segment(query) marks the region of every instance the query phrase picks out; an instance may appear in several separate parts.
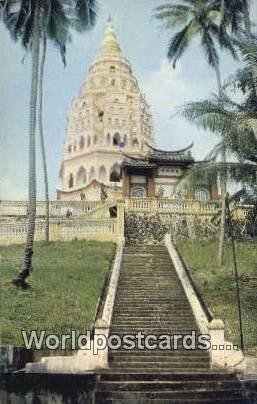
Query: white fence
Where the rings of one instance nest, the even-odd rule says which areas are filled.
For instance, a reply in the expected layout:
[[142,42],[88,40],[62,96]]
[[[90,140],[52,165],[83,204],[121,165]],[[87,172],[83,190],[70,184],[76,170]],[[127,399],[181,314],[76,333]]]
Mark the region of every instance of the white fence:
[[[118,225],[118,220],[116,219],[109,219],[99,220],[101,219],[77,220],[69,219],[58,221],[50,221],[50,240],[55,241],[68,241],[76,239],[90,239],[112,241],[117,241],[120,237]],[[24,221],[13,223],[4,222],[0,223],[0,245],[4,245],[24,243],[26,241],[27,229],[27,223]],[[45,225],[44,221],[38,221],[37,219],[35,230],[35,241],[45,240]]]
[[150,198],[131,198],[125,200],[125,208],[127,211],[150,212],[157,212],[161,214],[166,213],[172,214],[173,213],[190,214],[194,214],[213,215],[219,210],[221,205],[220,202],[205,202],[190,200],[164,199]]
[[[51,201],[49,205],[50,217],[65,217],[68,211],[72,214],[72,217],[81,216],[86,214],[90,212],[103,205],[101,201]],[[28,201],[0,201],[0,216],[21,216],[26,217],[28,212]],[[46,209],[46,204],[42,201],[37,201],[36,208],[37,216],[44,216]]]

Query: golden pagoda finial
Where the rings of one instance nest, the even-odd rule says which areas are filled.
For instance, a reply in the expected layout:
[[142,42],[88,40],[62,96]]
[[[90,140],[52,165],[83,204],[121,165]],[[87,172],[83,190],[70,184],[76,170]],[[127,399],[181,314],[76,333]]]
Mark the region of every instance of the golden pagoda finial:
[[102,55],[113,54],[120,54],[121,50],[116,36],[115,31],[113,24],[113,20],[111,16],[109,16],[107,24],[107,28],[106,28],[104,40],[103,40],[101,48],[101,53]]

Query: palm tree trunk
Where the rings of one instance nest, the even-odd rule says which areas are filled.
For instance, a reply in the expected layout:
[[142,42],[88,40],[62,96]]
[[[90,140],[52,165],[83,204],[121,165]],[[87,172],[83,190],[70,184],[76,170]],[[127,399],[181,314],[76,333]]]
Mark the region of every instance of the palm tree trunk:
[[[220,235],[219,242],[218,259],[218,263],[221,267],[222,266],[224,261],[225,239],[226,223],[226,202],[227,182],[227,176],[228,175],[224,174],[221,177],[221,199],[222,205],[221,214]],[[223,148],[221,159],[223,161],[221,162],[226,164],[226,147]]]
[[45,241],[49,243],[49,197],[48,176],[45,146],[43,126],[43,85],[44,69],[46,56],[47,42],[46,36],[44,36],[43,41],[43,45],[42,52],[40,69],[39,78],[39,102],[38,109],[39,117],[38,115],[39,123],[39,127],[40,143],[42,159],[43,167],[43,171],[45,191],[45,201],[46,205],[45,218]]
[[[226,221],[226,202],[227,180],[227,176],[222,174],[220,184],[221,182],[221,204],[222,202],[221,211],[221,216],[220,233],[219,240],[218,259],[218,263],[221,267],[222,266],[224,261],[225,241]],[[218,64],[215,64],[214,68],[215,68],[216,75],[219,95],[221,97],[225,96],[224,95],[222,88],[222,84],[220,70]],[[221,161],[226,164],[226,148],[225,145],[221,156]]]
[[30,108],[29,117],[29,168],[28,177],[29,175],[28,184],[28,221],[27,238],[25,247],[23,264],[17,277],[12,282],[17,286],[22,287],[26,287],[25,279],[29,276],[32,269],[32,260],[34,239],[36,212],[36,157],[35,138],[36,128],[37,106],[38,73],[39,65],[39,2],[35,1],[34,28],[32,42],[32,46],[31,59],[32,63],[31,74]]
[[[251,45],[254,41],[251,30],[251,22],[249,9],[249,5],[247,0],[243,0],[243,8],[244,22],[246,37],[248,46],[251,47]],[[254,83],[254,86],[256,98],[257,98],[257,68],[255,64],[251,63],[251,70]]]

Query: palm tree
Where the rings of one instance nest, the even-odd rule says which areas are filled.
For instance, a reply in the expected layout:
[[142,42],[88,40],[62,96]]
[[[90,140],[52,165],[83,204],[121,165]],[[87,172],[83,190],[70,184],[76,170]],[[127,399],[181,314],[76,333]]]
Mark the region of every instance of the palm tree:
[[[214,0],[215,7],[221,8],[222,19],[221,20],[221,25],[222,31],[227,27],[225,26],[230,26],[233,33],[238,33],[242,30],[242,26],[244,26],[244,32],[246,40],[245,44],[249,51],[250,49],[255,48],[256,39],[252,33],[252,26],[250,16],[250,0]],[[257,72],[256,59],[254,64],[253,62],[250,68],[254,83],[254,90],[257,98]]]
[[[224,96],[219,64],[219,56],[216,47],[216,43],[230,52],[233,57],[236,58],[235,48],[231,39],[225,30],[220,31],[220,24],[221,13],[220,8],[216,6],[214,2],[203,0],[182,0],[176,4],[167,4],[157,7],[155,17],[160,20],[165,21],[167,28],[172,29],[179,27],[181,28],[170,40],[168,51],[168,57],[173,63],[175,69],[177,60],[184,54],[188,47],[196,37],[200,37],[202,47],[206,54],[209,65],[215,70],[219,94],[220,98]],[[220,237],[219,250],[219,261],[221,265],[223,261],[225,233],[225,214],[226,208],[225,204],[226,192],[226,177],[221,177],[221,184],[222,206],[222,216]],[[226,160],[226,148],[224,147],[222,158],[225,163]]]
[[233,57],[237,56],[231,39],[225,30],[220,34],[219,22],[221,15],[219,8],[213,2],[204,0],[181,0],[176,4],[167,4],[157,7],[155,11],[155,18],[165,22],[166,28],[170,29],[181,28],[171,39],[168,48],[168,59],[173,62],[174,69],[178,60],[197,36],[201,39],[201,45],[206,54],[209,65],[215,70],[219,93],[223,95],[221,77],[219,65],[219,57],[216,47],[216,43],[230,52]]
[[[26,287],[25,279],[29,276],[32,269],[32,260],[34,240],[36,212],[36,155],[35,140],[38,98],[39,65],[40,49],[40,39],[46,35],[50,37],[52,32],[51,28],[58,26],[57,22],[61,13],[66,16],[69,21],[70,26],[80,28],[84,25],[78,23],[81,21],[90,20],[90,23],[94,22],[96,14],[94,0],[69,0],[65,1],[55,0],[0,0],[1,16],[11,35],[16,40],[21,40],[22,45],[27,49],[31,49],[31,63],[32,61],[31,78],[30,110],[29,121],[29,188],[28,219],[28,227],[23,264],[18,275],[12,282],[17,286]],[[44,144],[41,131],[41,144],[44,151]],[[43,70],[41,64],[41,77],[43,78]]]

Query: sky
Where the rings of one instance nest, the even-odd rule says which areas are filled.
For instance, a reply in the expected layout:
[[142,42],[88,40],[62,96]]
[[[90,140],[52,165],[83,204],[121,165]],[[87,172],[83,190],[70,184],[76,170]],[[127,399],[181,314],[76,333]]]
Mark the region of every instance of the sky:
[[[56,188],[59,182],[58,176],[62,157],[67,116],[72,99],[78,95],[89,68],[98,52],[104,33],[108,16],[112,16],[118,39],[124,54],[129,60],[140,87],[152,109],[155,128],[155,137],[157,146],[164,149],[180,149],[194,142],[193,154],[196,159],[202,159],[219,140],[216,136],[198,129],[175,113],[178,107],[187,102],[202,99],[216,92],[216,83],[214,71],[208,66],[198,41],[194,42],[185,55],[180,60],[175,71],[166,59],[167,45],[172,33],[164,29],[162,25],[152,17],[153,9],[165,0],[99,0],[97,24],[93,29],[84,33],[72,33],[72,40],[67,49],[67,67],[64,68],[57,50],[50,43],[48,47],[44,87],[44,122],[49,175],[50,197],[56,200]],[[30,55],[25,53],[19,43],[14,43],[1,25],[0,28],[0,199],[10,199],[15,200],[27,198],[28,147],[28,128],[30,80]],[[39,200],[44,198],[44,190],[42,168],[39,146],[37,141],[37,196]],[[222,53],[221,72],[224,80],[240,66],[228,56]],[[253,4],[252,15],[257,15],[257,4]]]

